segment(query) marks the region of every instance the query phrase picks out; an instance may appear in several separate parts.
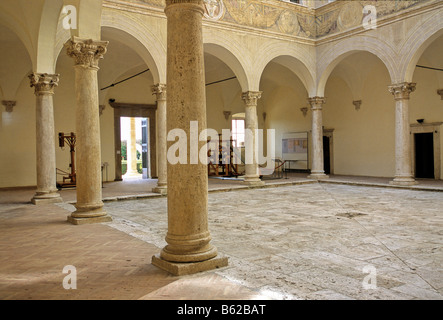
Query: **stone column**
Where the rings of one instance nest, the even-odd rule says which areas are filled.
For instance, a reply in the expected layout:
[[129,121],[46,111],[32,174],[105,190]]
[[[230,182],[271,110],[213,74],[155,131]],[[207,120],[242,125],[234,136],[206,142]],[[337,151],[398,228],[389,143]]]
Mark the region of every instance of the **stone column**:
[[105,53],[108,42],[102,41],[94,41],[90,39],[82,39],[74,36],[64,45],[67,49],[67,54],[74,59],[76,104],[76,183],[77,201],[75,206],[77,210],[68,217],[68,221],[74,224],[80,224],[110,221],[111,219],[103,209],[102,195],[101,168],[100,128],[97,71],[99,70],[98,63]]
[[323,134],[322,111],[322,106],[325,102],[325,98],[321,97],[314,97],[308,99],[311,106],[312,114],[312,148],[313,146],[312,155],[312,166],[311,173],[307,178],[316,179],[327,179],[328,177],[324,171],[324,165],[323,142]]
[[157,105],[157,127],[158,149],[158,179],[157,186],[153,190],[153,192],[163,194],[167,194],[167,113],[166,90],[166,84],[158,84],[152,87],[152,92],[156,95]]
[[140,175],[137,170],[137,159],[136,154],[137,156],[136,141],[136,128],[135,119],[136,118],[132,117],[129,119],[130,123],[130,137],[128,142],[127,140],[127,171],[125,175],[125,177],[131,177],[140,176]]
[[[188,274],[211,269],[227,265],[227,258],[218,257],[217,249],[210,244],[211,237],[208,227],[208,186],[207,165],[199,161],[195,164],[190,164],[191,155],[188,151],[187,158],[187,164],[178,163],[173,165],[168,160],[167,169],[168,201],[168,231],[166,237],[167,246],[157,255],[152,258],[153,264],[176,275]],[[189,151],[190,143],[197,143],[190,140],[191,121],[198,121],[199,130],[206,129],[206,108],[204,63],[202,31],[202,19],[204,11],[204,0],[167,0],[165,11],[167,18],[167,68],[168,90],[167,126],[168,132],[174,129],[183,129],[187,136],[187,146]],[[206,141],[200,141],[197,149],[206,148]],[[169,142],[170,145],[177,142]]]
[[245,104],[245,179],[245,183],[251,186],[261,186],[265,184],[259,177],[258,156],[258,144],[256,133],[257,128],[258,130],[257,105],[258,101],[261,97],[262,92],[249,91],[243,93],[242,98]]
[[412,163],[410,139],[409,107],[409,101],[410,93],[415,91],[416,85],[415,83],[409,83],[405,82],[405,83],[394,84],[389,86],[389,90],[394,96],[396,105],[395,114],[395,146],[396,170],[394,179],[390,184],[399,185],[413,185],[417,184],[413,176],[412,169]]
[[33,204],[42,204],[58,202],[63,202],[56,188],[56,167],[55,144],[56,144],[54,123],[53,102],[54,88],[58,86],[59,74],[33,73],[29,76],[31,87],[35,87],[36,103],[36,144],[37,166],[37,190],[34,196],[31,200]]

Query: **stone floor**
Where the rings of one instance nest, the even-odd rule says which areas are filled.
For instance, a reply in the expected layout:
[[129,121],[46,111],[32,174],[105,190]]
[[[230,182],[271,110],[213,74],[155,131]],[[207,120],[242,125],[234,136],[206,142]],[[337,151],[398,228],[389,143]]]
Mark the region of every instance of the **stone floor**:
[[[328,183],[312,182],[302,175],[294,175],[287,179],[267,181],[267,188],[247,189],[238,181],[209,180],[209,224],[214,244],[222,255],[229,257],[230,265],[225,268],[190,276],[174,277],[150,264],[151,256],[159,252],[164,245],[167,223],[166,198],[154,196],[138,181],[119,191],[115,185],[105,184],[103,191],[106,209],[113,218],[112,222],[94,225],[74,226],[66,223],[66,217],[74,208],[75,190],[65,190],[61,192],[65,202],[57,205],[35,206],[28,203],[33,190],[0,191],[0,299],[275,299],[443,299],[443,183],[422,181],[419,188],[390,188],[387,179],[340,177],[331,177]],[[77,290],[63,290],[63,266],[74,265],[78,273]]]

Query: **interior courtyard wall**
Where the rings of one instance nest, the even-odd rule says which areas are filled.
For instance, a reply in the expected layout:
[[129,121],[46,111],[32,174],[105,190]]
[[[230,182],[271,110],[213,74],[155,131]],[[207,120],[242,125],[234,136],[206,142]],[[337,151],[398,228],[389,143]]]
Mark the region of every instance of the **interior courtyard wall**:
[[342,78],[335,76],[333,72],[326,86],[326,103],[323,108],[324,128],[333,129],[334,169],[334,174],[385,177],[390,177],[395,169],[395,156],[394,152],[395,136],[394,101],[387,88],[389,81],[386,69],[381,62],[370,65],[373,71],[365,78],[361,99],[362,103],[358,111],[353,103],[356,98],[346,82]]
[[[374,75],[369,78],[362,99],[363,103],[360,111],[355,111],[352,101],[353,97],[345,83],[339,79],[332,79],[325,94],[327,101],[324,107],[324,124],[326,128],[334,128],[334,153],[335,173],[362,175],[385,176],[392,177],[394,170],[394,100],[387,90],[387,84]],[[7,151],[0,154],[1,172],[0,187],[25,186],[35,185],[36,178],[35,169],[35,97],[29,85],[29,80],[25,76],[21,81],[15,97],[11,98],[17,100],[17,105],[12,113],[7,113],[2,105],[2,132],[0,141]],[[287,88],[282,87],[269,92],[265,85],[263,97],[259,102],[257,110],[260,128],[276,128],[278,135],[288,130],[303,128],[310,129],[310,111],[305,119],[302,114],[299,106],[293,107],[294,101],[305,101],[304,95],[298,95]],[[155,43],[143,43],[148,48],[153,48],[157,55],[166,44],[166,20],[163,14],[149,15],[144,13],[128,12],[105,7],[102,13],[103,24],[110,25],[115,22],[116,26],[122,27],[122,19],[129,22],[127,28],[136,33],[145,28],[159,40]],[[418,90],[411,94],[410,113],[411,122],[418,118],[424,118],[428,121],[442,121],[442,99],[436,94],[435,79],[422,69],[413,74]],[[238,51],[245,54],[241,57],[245,73],[249,79],[260,79],[262,73],[255,70],[257,57],[269,54],[259,48],[264,48],[271,38],[265,34],[255,33],[247,34],[238,30],[232,31],[206,23],[205,28],[215,30],[211,32],[214,37],[223,33],[222,39],[230,38],[239,46]],[[55,88],[54,103],[55,123],[56,133],[74,130],[73,126],[75,115],[72,60],[57,65],[56,72],[61,74],[59,87]],[[238,84],[235,80],[207,90],[208,110],[216,109],[208,115],[208,126],[218,130],[230,126],[230,120],[226,121],[223,112],[229,106],[231,113],[244,112],[244,105],[238,90]],[[362,162],[363,155],[354,151],[349,159],[349,150],[355,148],[356,144],[351,141],[352,132],[359,130],[359,137],[367,139],[368,123],[373,124],[377,129],[380,125],[380,116],[389,109],[388,120],[390,126],[384,127],[376,136],[385,138],[377,147],[384,151],[379,155],[373,155]],[[428,13],[411,17],[403,21],[392,23],[373,31],[371,37],[376,37],[398,48],[409,38],[415,25],[426,21]],[[112,109],[107,103],[108,96],[103,100],[106,107],[100,121],[102,128],[102,161],[109,162],[109,170],[114,170],[113,157]],[[122,87],[112,89],[113,98],[143,100],[145,95],[152,99],[149,85],[138,90]],[[69,153],[60,149],[56,140],[56,151],[57,167],[64,169],[69,161]],[[275,41],[281,41],[283,47],[306,46],[283,38]],[[365,112],[370,112],[368,122],[357,128],[360,119]],[[345,116],[349,117],[349,123],[342,122],[343,114],[338,113],[334,114],[331,110],[347,110]],[[15,54],[16,65],[22,66],[27,59],[20,58],[20,54]],[[19,75],[9,73],[1,79],[11,79]],[[105,62],[101,61],[99,75],[105,70]],[[286,113],[287,117],[277,113],[278,107]],[[167,67],[159,65],[159,75]],[[324,45],[320,44],[317,57]],[[3,86],[3,98],[10,99],[5,94]],[[109,179],[112,180],[113,176],[108,170]],[[426,63],[426,58],[422,59],[420,63]],[[363,164],[371,161],[369,167]],[[277,143],[282,140],[276,136]],[[443,86],[439,81],[439,90]],[[277,153],[282,148],[277,146]],[[263,112],[267,114],[264,121]],[[339,101],[342,94],[343,101]],[[0,56],[5,54],[5,49]]]

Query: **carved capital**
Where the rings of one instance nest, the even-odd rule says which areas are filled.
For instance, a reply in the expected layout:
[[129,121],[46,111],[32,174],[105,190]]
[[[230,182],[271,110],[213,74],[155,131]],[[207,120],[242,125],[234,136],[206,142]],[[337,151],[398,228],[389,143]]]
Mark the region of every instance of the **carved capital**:
[[304,117],[308,116],[307,115],[308,109],[307,107],[304,107],[299,109],[302,111]]
[[394,95],[395,100],[405,100],[410,98],[410,93],[414,92],[416,88],[416,83],[412,83],[404,82],[405,83],[394,84],[389,86],[389,92]]
[[311,106],[311,110],[322,110],[322,105],[326,103],[326,99],[324,97],[320,97],[316,96],[317,97],[312,97],[308,98],[308,101]]
[[152,87],[152,92],[155,96],[156,94],[157,101],[162,100],[166,100],[166,96],[167,88],[166,84],[158,84],[153,86]]
[[35,94],[38,95],[53,95],[54,93],[54,88],[58,86],[59,78],[59,74],[36,73],[33,73],[29,75],[30,82],[30,86],[35,88]]
[[443,100],[443,89],[439,89],[437,92],[437,94],[441,96],[441,100]]
[[228,120],[231,114],[231,111],[223,111],[224,116],[226,120]]
[[74,58],[76,66],[80,66],[86,68],[91,68],[98,69],[98,63],[100,59],[102,59],[107,50],[108,41],[95,41],[91,39],[82,39],[74,36],[64,44],[67,51],[68,56]]
[[353,105],[354,105],[356,111],[360,110],[362,102],[362,100],[355,100],[357,101],[353,101]]
[[16,105],[16,101],[6,100],[2,100],[2,105],[6,106],[5,107],[6,112],[10,112],[9,113],[13,111],[13,107]]
[[252,106],[256,107],[259,99],[261,98],[262,92],[260,91],[247,91],[249,92],[245,92],[242,94],[242,98],[247,106]]

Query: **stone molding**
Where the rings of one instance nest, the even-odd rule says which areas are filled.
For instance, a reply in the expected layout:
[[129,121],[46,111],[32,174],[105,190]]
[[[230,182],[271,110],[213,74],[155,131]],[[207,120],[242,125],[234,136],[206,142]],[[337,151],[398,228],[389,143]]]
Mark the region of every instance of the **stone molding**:
[[30,86],[35,88],[35,94],[38,95],[53,95],[54,93],[54,88],[58,86],[59,80],[59,74],[37,73],[33,73],[28,76],[30,80]]
[[64,45],[67,50],[67,55],[75,59],[75,65],[80,67],[98,69],[98,63],[101,58],[102,60],[105,53],[106,55],[107,49],[108,41],[95,41],[91,39],[84,39],[74,36],[64,44]]
[[8,100],[2,100],[2,105],[6,106],[5,107],[5,111],[9,113],[10,113],[14,110],[13,109],[16,105],[16,101]]
[[262,94],[262,92],[260,91],[247,91],[249,92],[245,92],[242,94],[242,98],[247,106],[252,106],[256,107],[259,99],[261,98]]
[[405,83],[394,84],[389,86],[389,92],[394,95],[395,100],[406,100],[410,98],[410,93],[414,92],[416,88],[416,83],[403,82]]

